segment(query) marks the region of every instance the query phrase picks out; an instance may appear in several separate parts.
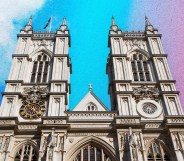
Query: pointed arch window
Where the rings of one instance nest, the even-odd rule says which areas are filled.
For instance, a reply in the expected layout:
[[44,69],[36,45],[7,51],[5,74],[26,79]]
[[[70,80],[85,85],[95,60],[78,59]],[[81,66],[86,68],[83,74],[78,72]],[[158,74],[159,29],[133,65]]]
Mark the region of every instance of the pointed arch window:
[[27,145],[23,145],[17,152],[15,156],[14,161],[37,161],[38,159],[38,157],[35,150],[32,145],[28,144]]
[[32,72],[31,79],[31,83],[46,83],[48,81],[49,65],[49,58],[46,54],[42,53],[43,54],[38,55],[35,61],[34,62]]
[[73,161],[103,161],[101,160],[106,161],[112,161],[111,157],[108,155],[109,154],[105,152],[104,149],[97,147],[96,146],[92,144],[89,144],[79,150],[77,154],[74,158]]
[[162,147],[158,141],[158,143],[154,142],[155,143],[152,143],[148,150],[148,152],[147,157],[148,161],[170,161],[169,157]]
[[133,76],[133,80],[136,81],[151,81],[152,77],[151,79],[151,74],[149,62],[145,56],[139,53],[136,53],[132,55],[131,60],[132,72]]

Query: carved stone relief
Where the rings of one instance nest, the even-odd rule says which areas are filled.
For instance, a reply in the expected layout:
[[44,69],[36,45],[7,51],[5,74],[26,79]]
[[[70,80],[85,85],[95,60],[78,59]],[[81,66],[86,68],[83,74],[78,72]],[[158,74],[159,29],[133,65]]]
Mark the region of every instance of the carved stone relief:
[[47,41],[44,39],[42,40],[36,40],[32,41],[32,44],[30,45],[37,46],[53,46],[53,41]]
[[146,50],[146,42],[144,40],[138,39],[127,39],[129,40],[124,40],[127,50],[131,50],[133,47],[137,47],[141,49]]
[[133,98],[134,96],[137,102],[138,102],[143,99],[155,99],[153,100],[158,101],[159,97],[157,96],[159,96],[159,92],[158,88],[149,87],[145,85],[141,85],[143,86],[137,88],[133,88]]
[[145,126],[145,128],[158,128],[162,125],[159,123],[147,123]]

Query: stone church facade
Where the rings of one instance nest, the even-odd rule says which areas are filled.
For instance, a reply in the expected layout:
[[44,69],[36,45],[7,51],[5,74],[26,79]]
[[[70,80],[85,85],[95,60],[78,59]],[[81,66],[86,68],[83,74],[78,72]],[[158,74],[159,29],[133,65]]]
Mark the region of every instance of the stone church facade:
[[161,42],[161,36],[146,17],[146,24],[144,32],[123,32],[116,24],[113,17],[111,26],[109,31],[108,44],[110,51],[107,61],[106,72],[109,78],[109,86],[108,90],[111,101],[111,110],[108,110],[105,106],[93,92],[91,86],[89,86],[89,91],[86,95],[72,111],[68,111],[68,105],[70,89],[70,84],[71,64],[68,52],[70,45],[70,36],[65,17],[59,29],[55,32],[34,32],[32,26],[32,17],[18,35],[18,39],[16,51],[13,55],[13,61],[12,66],[3,96],[0,112],[0,160],[3,161],[184,161],[184,117],[178,96],[179,92],[175,89],[175,83],[170,72],[167,60],[167,55],[164,51]]

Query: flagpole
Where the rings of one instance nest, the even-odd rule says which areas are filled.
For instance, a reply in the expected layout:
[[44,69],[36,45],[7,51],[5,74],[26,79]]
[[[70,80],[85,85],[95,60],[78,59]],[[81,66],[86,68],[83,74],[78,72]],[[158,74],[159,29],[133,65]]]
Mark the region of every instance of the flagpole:
[[51,30],[52,20],[52,16],[51,15],[51,20],[50,24],[49,33]]

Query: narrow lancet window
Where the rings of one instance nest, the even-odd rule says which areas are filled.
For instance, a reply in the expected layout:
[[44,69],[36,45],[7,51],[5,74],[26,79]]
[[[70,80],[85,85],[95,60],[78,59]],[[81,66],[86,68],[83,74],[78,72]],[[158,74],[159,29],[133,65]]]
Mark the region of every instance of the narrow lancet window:
[[145,56],[139,53],[135,53],[135,55],[134,53],[131,59],[132,73],[133,77],[133,81],[151,81],[151,73],[149,65],[149,62]]
[[148,150],[147,159],[149,161],[170,161],[170,160],[168,156],[160,144],[161,143],[154,143],[156,142],[152,143]]
[[37,58],[34,62],[32,72],[31,79],[31,83],[46,83],[48,81],[49,65],[49,57],[46,55],[42,53],[40,56],[39,54]]

